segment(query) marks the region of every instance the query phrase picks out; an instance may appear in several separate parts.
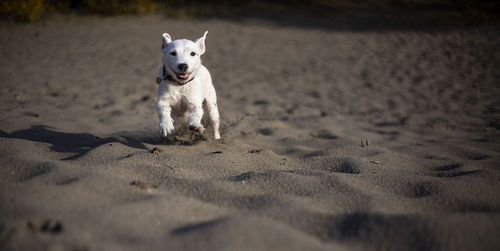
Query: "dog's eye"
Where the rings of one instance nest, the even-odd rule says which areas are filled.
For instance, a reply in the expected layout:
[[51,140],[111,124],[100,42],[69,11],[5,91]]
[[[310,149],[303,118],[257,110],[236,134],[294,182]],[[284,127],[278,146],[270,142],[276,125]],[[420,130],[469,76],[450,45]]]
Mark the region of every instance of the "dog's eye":
[[178,54],[174,51],[173,50],[170,54],[170,55],[175,56]]
[[190,52],[192,53],[189,55],[194,56],[197,54],[195,52]]

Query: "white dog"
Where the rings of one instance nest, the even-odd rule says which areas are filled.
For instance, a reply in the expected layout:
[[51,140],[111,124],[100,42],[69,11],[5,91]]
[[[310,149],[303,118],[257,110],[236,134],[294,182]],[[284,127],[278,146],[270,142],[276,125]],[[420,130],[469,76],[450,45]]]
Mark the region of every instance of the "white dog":
[[200,56],[204,54],[205,50],[205,40],[208,32],[206,31],[203,36],[194,42],[186,39],[172,40],[169,34],[163,32],[161,49],[163,53],[162,62],[157,80],[159,84],[158,95],[157,109],[160,122],[160,130],[162,137],[166,137],[172,134],[174,130],[173,120],[171,114],[173,112],[187,115],[188,128],[194,132],[203,133],[204,127],[201,123],[203,112],[203,102],[205,101],[208,112],[214,128],[214,139],[220,139],[219,126],[219,115],[216,94],[209,71],[201,63]]

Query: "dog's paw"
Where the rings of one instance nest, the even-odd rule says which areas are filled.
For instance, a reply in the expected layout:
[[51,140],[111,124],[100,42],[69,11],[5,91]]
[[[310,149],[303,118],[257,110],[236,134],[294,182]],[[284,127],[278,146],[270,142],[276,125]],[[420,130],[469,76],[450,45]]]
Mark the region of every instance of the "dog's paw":
[[174,127],[172,126],[166,126],[162,124],[160,126],[160,133],[162,137],[162,138],[166,138],[167,136],[172,135],[174,131]]
[[203,134],[204,129],[203,125],[199,124],[200,125],[191,125],[190,124],[189,129],[195,132],[197,132],[201,134],[202,132]]
[[220,133],[216,131],[215,133],[214,131],[214,139],[218,140],[221,139]]

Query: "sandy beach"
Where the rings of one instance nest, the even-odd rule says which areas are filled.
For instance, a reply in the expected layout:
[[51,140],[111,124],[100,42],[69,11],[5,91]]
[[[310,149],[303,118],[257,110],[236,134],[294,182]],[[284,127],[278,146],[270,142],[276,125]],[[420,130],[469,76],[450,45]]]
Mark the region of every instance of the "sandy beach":
[[[497,25],[444,29],[379,28],[356,29],[341,22],[334,25],[292,25],[256,19],[237,21],[217,18],[178,20],[154,16],[136,17],[58,16],[31,24],[1,24],[0,32],[0,249],[5,250],[420,250],[500,250],[500,83],[500,31]],[[222,141],[213,140],[210,124],[202,136],[191,133],[178,119],[176,141],[164,142],[160,139],[156,110],[157,88],[155,80],[161,57],[161,33],[168,32],[175,38],[199,38],[205,30],[209,30],[203,63],[211,71],[219,101]]]

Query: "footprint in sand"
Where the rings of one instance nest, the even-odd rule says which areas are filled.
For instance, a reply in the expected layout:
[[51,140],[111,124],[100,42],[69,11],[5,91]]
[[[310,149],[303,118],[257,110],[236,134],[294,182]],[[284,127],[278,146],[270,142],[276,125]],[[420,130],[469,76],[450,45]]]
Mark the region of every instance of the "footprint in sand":
[[308,164],[312,169],[338,173],[355,174],[359,174],[360,172],[359,165],[354,160],[350,158],[340,157],[322,157],[318,158],[312,158],[305,161],[310,163]]
[[409,184],[401,190],[402,191],[404,196],[414,198],[418,198],[430,196],[435,194],[439,191],[436,185],[430,182],[419,182],[421,183]]
[[11,173],[15,175],[15,180],[19,182],[25,182],[37,177],[40,176],[50,173],[54,168],[55,166],[53,163],[45,162],[38,164],[34,166],[19,168]]
[[75,177],[69,177],[71,178],[66,177],[56,182],[55,184],[59,186],[69,185],[70,184],[78,181],[81,178]]
[[274,130],[270,128],[262,128],[258,130],[259,133],[265,136],[269,136],[273,134],[274,132]]
[[329,131],[325,130],[319,130],[321,131],[311,133],[311,136],[316,138],[332,140],[334,139],[338,139],[338,136],[331,134]]
[[447,178],[451,178],[456,177],[477,173],[482,171],[478,169],[472,170],[459,170],[464,166],[460,163],[456,163],[454,164],[445,165],[434,167],[434,172],[433,172],[429,175],[435,177]]

